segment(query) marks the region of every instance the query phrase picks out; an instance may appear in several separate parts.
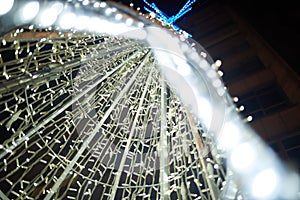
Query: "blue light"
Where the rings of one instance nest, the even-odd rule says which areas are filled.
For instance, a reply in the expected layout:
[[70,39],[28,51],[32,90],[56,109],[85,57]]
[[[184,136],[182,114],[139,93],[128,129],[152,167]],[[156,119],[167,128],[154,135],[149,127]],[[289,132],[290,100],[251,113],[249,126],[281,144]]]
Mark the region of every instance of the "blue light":
[[[183,16],[192,9],[191,5],[197,1],[195,0],[188,0],[186,3],[174,17],[174,15],[170,17],[162,11],[153,3],[150,4],[150,3],[145,0],[143,0],[144,2],[149,8],[148,9],[145,5],[144,9],[148,12],[151,13],[156,13],[159,19],[170,25],[175,31],[179,32],[184,31],[174,24],[177,20]],[[192,37],[191,33],[187,35],[190,37]]]

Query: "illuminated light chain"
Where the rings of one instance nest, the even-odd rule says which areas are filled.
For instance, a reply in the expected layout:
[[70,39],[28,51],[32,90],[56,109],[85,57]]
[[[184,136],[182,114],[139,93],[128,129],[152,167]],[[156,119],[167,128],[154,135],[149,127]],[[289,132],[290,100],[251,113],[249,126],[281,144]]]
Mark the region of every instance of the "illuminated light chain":
[[[165,198],[184,199],[241,199],[245,198],[266,199],[289,197],[294,197],[294,187],[298,174],[284,170],[283,165],[237,114],[231,98],[219,78],[220,61],[212,62],[206,52],[199,51],[195,43],[189,44],[160,28],[154,27],[137,14],[131,16],[120,11],[109,3],[92,4],[87,1],[61,3],[57,2],[39,1],[39,11],[31,21],[21,21],[13,22],[17,28],[1,36],[0,111],[1,142],[0,149],[0,198],[5,199],[112,199],[161,199]],[[48,12],[47,7],[54,14],[49,18],[44,18]],[[87,14],[75,13],[76,8],[84,10]],[[120,27],[129,32],[120,35]],[[0,26],[1,33],[5,32],[6,26]],[[136,32],[130,33],[134,28],[139,28]],[[93,9],[89,15],[87,8]],[[84,24],[85,19],[91,23]],[[1,20],[7,17],[4,13]],[[67,21],[75,18],[80,20]]]
[[[145,4],[151,8],[151,9],[144,7],[144,9],[152,15],[158,15],[158,18],[167,24],[169,24],[174,30],[178,32],[182,32],[188,35],[188,37],[192,37],[192,35],[181,29],[176,25],[174,23],[180,18],[192,9],[191,5],[197,1],[195,0],[188,0],[186,3],[174,17],[174,15],[170,17],[165,13],[158,8],[155,4],[156,3],[151,3],[151,4],[145,0],[143,0]],[[152,9],[154,10],[151,10]]]

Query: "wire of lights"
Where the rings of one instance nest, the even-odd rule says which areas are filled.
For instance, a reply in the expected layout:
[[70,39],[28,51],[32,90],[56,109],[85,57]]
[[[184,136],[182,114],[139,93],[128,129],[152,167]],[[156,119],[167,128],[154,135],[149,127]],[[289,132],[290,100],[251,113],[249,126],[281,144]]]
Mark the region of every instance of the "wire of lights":
[[[41,198],[92,199],[115,198],[134,199],[138,198],[155,199],[173,198],[190,199],[234,199],[238,198],[273,199],[296,199],[298,175],[286,168],[275,155],[247,124],[241,119],[216,70],[221,65],[220,61],[213,62],[199,45],[192,46],[189,42],[144,19],[138,13],[132,14],[131,10],[109,3],[89,1],[38,1],[22,2],[12,1],[13,5],[3,9],[1,19],[0,80],[1,108],[0,121],[1,133],[7,137],[0,146],[0,198],[5,199],[34,199]],[[4,1],[0,1],[0,9],[5,5]],[[188,10],[190,1],[183,10]]]
[[[149,3],[145,0],[143,0],[145,4],[151,8],[151,9],[144,7],[145,10],[150,13],[155,14],[153,15],[157,14],[159,19],[173,27],[173,29],[179,32],[181,31],[186,32],[184,31],[174,24],[176,21],[192,9],[191,5],[197,1],[195,0],[191,0],[193,1],[188,0],[186,3],[174,17],[174,15],[170,17],[165,13],[158,8],[155,4],[156,3]],[[189,37],[192,37],[192,35],[188,33],[187,33]],[[151,10],[152,9],[154,10]]]

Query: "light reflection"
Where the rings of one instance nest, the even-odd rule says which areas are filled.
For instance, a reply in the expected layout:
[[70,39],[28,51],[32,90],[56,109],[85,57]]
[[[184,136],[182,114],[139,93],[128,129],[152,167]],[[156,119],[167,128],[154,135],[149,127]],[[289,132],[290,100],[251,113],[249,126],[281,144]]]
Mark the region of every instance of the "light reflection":
[[231,122],[226,122],[222,130],[220,135],[218,143],[222,147],[220,148],[229,149],[233,147],[237,144],[239,143],[241,137],[240,135],[240,131],[236,124],[235,124]]
[[127,26],[131,26],[133,23],[133,19],[131,18],[126,19],[126,22],[125,22]]
[[69,29],[73,27],[76,21],[76,15],[74,13],[68,12],[69,13],[64,13],[60,18],[60,25],[62,29]]
[[22,15],[21,19],[25,21],[27,21],[31,20],[38,14],[39,8],[39,2],[35,1],[34,1],[27,3],[23,8],[21,12],[22,14]]
[[252,194],[255,198],[262,199],[270,199],[277,187],[278,183],[278,179],[279,179],[274,169],[270,168],[271,169],[266,169],[260,172],[255,176],[253,181],[252,184]]
[[50,26],[56,21],[57,17],[57,16],[55,13],[54,15],[51,9],[46,9],[48,10],[43,11],[40,18],[41,20],[41,24],[44,26]]
[[80,17],[79,15],[76,21],[75,28],[79,30],[82,30],[88,28],[88,23],[86,23],[90,21],[90,18],[87,16],[81,15]]
[[244,170],[248,170],[253,166],[255,159],[256,155],[254,147],[249,143],[243,143],[234,148],[233,151],[230,156],[230,162],[233,168],[239,172],[246,171]]
[[14,2],[14,0],[0,0],[0,15],[3,15],[9,12],[13,6]]
[[197,101],[198,110],[200,117],[201,120],[205,126],[205,127],[209,128],[210,127],[213,113],[212,106],[208,100],[204,98],[199,98]]
[[54,24],[57,19],[58,15],[62,12],[63,8],[63,4],[60,2],[54,2],[50,7],[45,9],[41,14],[40,19],[40,23],[43,24],[41,25],[46,27],[48,26],[52,26],[50,25]]

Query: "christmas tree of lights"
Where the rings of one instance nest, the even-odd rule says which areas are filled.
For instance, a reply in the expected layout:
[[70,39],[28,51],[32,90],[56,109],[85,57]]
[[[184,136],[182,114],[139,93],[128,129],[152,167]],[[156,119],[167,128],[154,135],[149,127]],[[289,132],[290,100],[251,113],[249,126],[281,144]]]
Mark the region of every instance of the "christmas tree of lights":
[[[0,6],[1,23],[0,66],[1,73],[0,80],[0,123],[1,133],[0,156],[0,198],[5,199],[211,199],[242,199],[248,192],[248,183],[263,183],[267,192],[259,193],[259,188],[254,188],[251,197],[267,197],[277,195],[280,165],[265,146],[254,136],[249,137],[250,132],[236,113],[235,109],[217,73],[221,61],[211,62],[206,52],[199,52],[186,39],[170,32],[150,22],[131,9],[115,4],[86,1],[53,2],[45,1],[23,3],[10,1]],[[187,12],[194,1],[188,1],[178,14],[168,18],[162,12],[159,17],[172,24]],[[259,158],[252,152],[253,159],[240,165],[235,161],[253,149],[253,142],[256,149],[261,148]],[[262,168],[261,172],[251,171],[253,177],[244,172],[245,168],[254,165]],[[219,117],[225,118],[223,130],[211,123]],[[161,13],[155,5],[146,3],[157,12]],[[273,182],[272,187],[266,188],[269,179]],[[15,19],[13,24],[7,23],[11,17]],[[268,162],[261,162],[268,156]],[[292,183],[287,179],[288,187]]]

